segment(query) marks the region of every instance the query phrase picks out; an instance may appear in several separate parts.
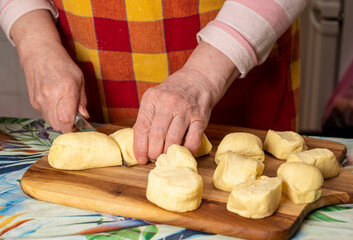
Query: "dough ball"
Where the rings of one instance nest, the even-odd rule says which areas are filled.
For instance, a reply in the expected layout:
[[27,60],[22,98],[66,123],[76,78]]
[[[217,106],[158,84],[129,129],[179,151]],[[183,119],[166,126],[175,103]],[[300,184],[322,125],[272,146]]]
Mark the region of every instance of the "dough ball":
[[182,212],[195,210],[200,206],[202,199],[203,182],[201,176],[189,168],[161,167],[157,167],[149,172],[146,194],[147,199],[160,207],[170,211]]
[[209,154],[210,153],[212,149],[212,145],[208,139],[204,132],[203,131],[201,138],[201,143],[200,147],[197,152],[195,156],[196,157],[198,157]]
[[91,168],[114,166],[121,165],[122,163],[122,159],[119,147],[113,139],[103,133],[95,132],[76,132],[74,133],[68,133],[58,136],[54,141],[50,149],[48,157],[49,164],[54,168],[66,170],[79,170]]
[[108,135],[116,142],[120,148],[124,165],[131,166],[138,164],[138,163],[134,155],[133,148],[133,140],[134,130],[131,128],[125,128],[117,131],[112,134]]
[[238,184],[246,181],[255,179],[257,177],[261,176],[264,168],[264,164],[260,161],[255,159],[247,158],[237,154],[231,151],[225,153],[224,157],[217,167],[214,173],[213,178],[213,185],[218,189],[225,191],[231,192],[234,187]]
[[254,180],[250,180],[239,184],[234,187],[229,197],[227,204],[227,210],[238,214],[242,216],[247,218],[258,219],[267,217],[271,215],[276,211],[280,204],[282,192],[282,180],[276,177],[275,178],[271,178],[264,176],[262,176]]
[[296,204],[300,204],[309,203],[316,201],[321,195],[321,187],[324,182],[321,172],[315,167],[311,165],[305,163],[295,162],[288,162],[290,163],[285,163],[280,166],[277,171],[277,175],[283,182],[283,193],[292,201]]
[[231,133],[225,136],[220,143],[217,150],[215,157],[215,162],[218,164],[222,159],[227,151],[232,151],[238,154],[249,158],[253,158],[264,162],[265,155],[262,149],[262,143],[260,138],[252,134],[243,132],[237,132],[235,133]]
[[337,160],[333,152],[328,149],[324,148],[317,148],[309,150],[300,153],[292,154],[288,157],[287,162],[301,162],[314,166],[320,170],[324,179],[325,179],[337,176],[339,173],[339,165]]
[[197,163],[195,159],[187,148],[176,144],[174,144],[169,147],[166,154],[162,154],[157,158],[156,163],[155,163],[157,167],[174,167],[181,168],[186,167],[191,169],[196,172],[197,172]]
[[291,131],[278,131],[268,130],[264,143],[264,150],[265,150],[270,153],[274,156],[279,159],[283,159],[283,160],[288,158],[290,154],[295,153],[301,152],[307,150],[307,147],[303,138],[298,133]]

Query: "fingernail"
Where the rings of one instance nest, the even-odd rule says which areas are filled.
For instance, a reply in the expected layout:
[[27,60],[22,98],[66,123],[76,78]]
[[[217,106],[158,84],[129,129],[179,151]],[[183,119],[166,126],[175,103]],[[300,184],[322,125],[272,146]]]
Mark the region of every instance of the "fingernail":
[[82,116],[83,114],[83,117],[87,119],[91,117],[90,116],[87,110],[87,109],[80,105],[79,107],[79,111]]

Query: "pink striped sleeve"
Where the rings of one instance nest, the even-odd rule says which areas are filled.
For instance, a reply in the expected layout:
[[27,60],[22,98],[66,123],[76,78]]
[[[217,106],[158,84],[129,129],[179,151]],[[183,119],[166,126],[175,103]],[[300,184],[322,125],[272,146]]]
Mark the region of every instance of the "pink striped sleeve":
[[282,0],[227,0],[223,6],[215,20],[212,21],[203,29],[197,35],[198,41],[202,40],[212,45],[221,51],[231,59],[238,68],[243,78],[254,66],[263,63],[268,56],[275,42],[285,31],[306,7],[308,0],[298,0],[294,1]]
[[49,10],[54,18],[58,18],[58,12],[50,0],[0,0],[0,24],[6,35],[12,44],[14,44],[10,37],[10,31],[13,24],[16,20],[25,14],[31,11],[39,9],[45,9]]

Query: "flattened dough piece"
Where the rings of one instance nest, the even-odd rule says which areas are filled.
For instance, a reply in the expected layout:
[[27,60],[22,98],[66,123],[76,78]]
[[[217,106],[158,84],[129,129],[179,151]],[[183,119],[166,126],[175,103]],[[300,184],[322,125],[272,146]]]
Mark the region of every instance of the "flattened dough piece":
[[105,134],[97,132],[76,132],[74,133],[68,133],[58,136],[54,141],[50,149],[48,157],[49,164],[54,168],[66,170],[79,170],[91,168],[114,166],[121,165],[122,163],[122,159],[119,147],[114,140]]
[[253,158],[264,162],[265,155],[262,149],[262,142],[260,138],[252,134],[243,132],[237,132],[235,133],[231,133],[225,136],[220,143],[217,150],[215,157],[215,162],[218,164],[222,159],[227,151],[232,151],[238,154],[249,158]]
[[333,152],[328,149],[324,148],[317,148],[313,149],[294,154],[292,154],[288,157],[287,162],[301,162],[314,166],[319,169],[325,179],[331,178],[337,176],[339,173],[339,165],[337,160]]
[[321,195],[321,187],[324,182],[321,172],[315,167],[311,165],[305,163],[295,162],[288,162],[290,163],[285,163],[280,166],[277,171],[277,175],[283,182],[283,193],[292,201],[296,204],[300,204],[309,203],[316,201]]
[[278,131],[268,130],[264,143],[264,150],[265,150],[270,153],[277,158],[283,160],[288,158],[290,154],[295,153],[301,152],[307,150],[307,147],[304,140],[302,136],[295,132],[291,131]]
[[182,212],[195,210],[200,206],[202,199],[203,182],[201,176],[189,168],[161,167],[157,167],[150,171],[148,178],[148,183],[146,192],[146,196],[148,200],[160,207],[170,211]]
[[210,153],[212,149],[212,145],[208,139],[204,132],[203,131],[201,138],[201,143],[200,147],[197,152],[195,156],[196,157],[198,157],[209,154]]
[[133,138],[134,132],[133,128],[126,128],[118,130],[112,134],[108,135],[116,142],[120,148],[124,165],[133,166],[133,165],[137,165],[138,163],[134,155],[133,148]]
[[276,211],[280,204],[282,192],[282,180],[276,177],[275,178],[271,178],[264,176],[262,176],[254,180],[250,180],[239,184],[234,187],[229,197],[227,204],[227,210],[238,214],[242,216],[247,218],[258,219],[267,217],[271,215]]
[[161,154],[157,159],[156,164],[155,162],[156,167],[173,167],[182,168],[187,167],[191,169],[196,172],[197,172],[197,163],[195,159],[187,148],[176,144],[174,144],[169,147],[166,154]]
[[261,175],[264,168],[264,164],[260,161],[256,159],[247,158],[235,153],[231,151],[225,153],[224,157],[217,167],[213,175],[213,185],[218,189],[225,191],[231,192],[234,187],[238,184],[246,181],[255,179]]

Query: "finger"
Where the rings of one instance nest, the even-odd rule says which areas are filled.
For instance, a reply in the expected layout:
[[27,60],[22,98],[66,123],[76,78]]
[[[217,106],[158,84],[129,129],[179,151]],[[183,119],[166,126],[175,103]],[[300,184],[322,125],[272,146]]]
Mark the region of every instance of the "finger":
[[[56,113],[56,109],[49,100],[49,102],[43,100],[39,97],[36,97],[36,95],[34,95],[35,100],[33,102],[33,106],[36,106],[36,108],[40,113],[44,119],[46,123],[48,123],[55,131],[59,131],[61,130],[60,127],[57,117]],[[42,104],[39,102],[43,101],[47,104]]]
[[85,89],[85,87],[84,80],[81,88],[80,97],[79,101],[78,110],[83,117],[87,119],[91,117],[90,116],[87,110],[87,99]]
[[54,106],[53,107],[53,102],[47,99],[43,98],[41,94],[39,94],[40,92],[40,87],[36,84],[31,81],[27,81],[29,87],[29,91],[30,101],[33,108],[39,112],[45,121],[47,123],[56,131],[61,131],[60,126],[56,116],[56,110]]
[[155,115],[150,129],[149,136],[148,156],[153,160],[156,160],[161,153],[162,155],[164,148],[164,144],[169,127],[172,120],[172,114],[162,110],[163,111],[158,111]]
[[58,101],[57,106],[57,117],[60,127],[61,131],[64,133],[72,132],[73,130],[74,119],[77,111],[78,102],[78,98],[74,97],[76,96],[72,96],[68,98],[63,97]]
[[89,119],[90,118],[89,111],[88,113],[87,108],[80,104],[79,104],[78,108],[78,112],[86,119]]
[[49,112],[44,110],[43,111],[39,105],[38,107],[38,111],[42,116],[46,123],[47,123],[56,131],[60,131],[60,125],[58,123],[57,118],[53,116],[54,114],[53,112]]
[[137,119],[135,124],[133,128],[134,130],[134,139],[133,144],[134,154],[137,161],[141,164],[146,164],[148,161],[148,148],[149,140],[148,136],[152,122],[152,121],[154,114],[154,105],[150,103],[145,104],[144,99],[142,99],[140,109],[138,113]]
[[51,127],[52,125],[52,128],[56,131],[61,131],[61,129],[56,113],[56,111],[52,110],[51,110],[48,112],[47,110],[46,114],[46,118],[45,116],[46,122],[48,122]]
[[201,140],[202,132],[204,131],[205,127],[205,126],[202,122],[198,121],[195,121],[190,124],[185,140],[184,146],[189,149],[190,152],[194,155],[196,154],[201,144]]
[[175,144],[181,145],[182,141],[189,124],[189,122],[190,121],[186,120],[185,116],[177,115],[179,116],[174,117],[170,125],[167,133],[165,142],[164,147],[164,153],[166,153],[170,145]]

